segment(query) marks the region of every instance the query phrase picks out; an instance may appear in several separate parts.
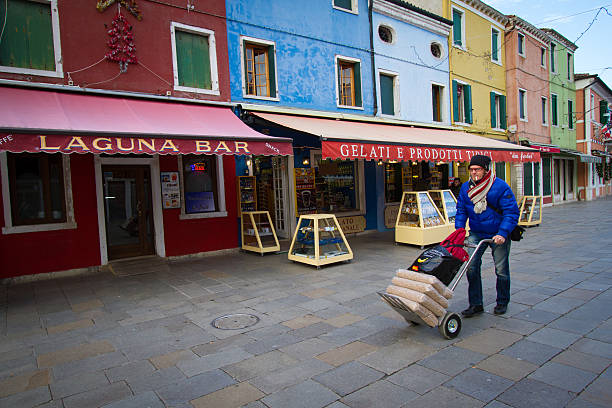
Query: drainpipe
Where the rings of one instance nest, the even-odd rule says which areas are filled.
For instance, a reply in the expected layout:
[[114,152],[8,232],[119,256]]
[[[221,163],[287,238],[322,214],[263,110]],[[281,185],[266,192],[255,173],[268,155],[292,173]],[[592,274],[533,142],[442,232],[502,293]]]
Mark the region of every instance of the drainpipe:
[[373,36],[374,38],[373,29],[373,0],[369,0],[368,11],[369,22],[370,46],[370,53],[372,70],[373,98],[373,115],[376,116],[378,109],[377,103],[376,80],[375,62],[374,53],[374,43]]

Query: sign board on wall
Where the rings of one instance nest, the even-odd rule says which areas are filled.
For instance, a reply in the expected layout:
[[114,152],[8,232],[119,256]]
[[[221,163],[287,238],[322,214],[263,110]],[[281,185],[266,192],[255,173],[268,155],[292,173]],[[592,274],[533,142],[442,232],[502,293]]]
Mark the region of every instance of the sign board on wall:
[[395,204],[393,205],[389,205],[385,207],[384,216],[385,227],[390,229],[395,228],[396,221],[398,213],[400,206],[399,204]]
[[161,182],[162,203],[164,209],[175,208],[180,208],[180,196],[179,183],[178,172],[160,172]]
[[364,216],[353,216],[349,217],[339,217],[337,218],[339,225],[342,230],[344,234],[357,233],[365,231],[366,221]]

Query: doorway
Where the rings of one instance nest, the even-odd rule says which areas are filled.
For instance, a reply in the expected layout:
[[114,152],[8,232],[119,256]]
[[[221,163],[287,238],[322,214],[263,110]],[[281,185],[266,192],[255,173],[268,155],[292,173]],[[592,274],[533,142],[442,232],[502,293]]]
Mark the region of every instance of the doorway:
[[254,159],[253,173],[256,177],[257,205],[257,210],[269,212],[277,234],[279,238],[289,238],[288,210],[286,204],[289,196],[288,190],[287,167],[287,157],[257,156]]
[[102,165],[102,170],[106,239],[109,260],[155,254],[151,185],[151,175],[149,166],[141,165]]

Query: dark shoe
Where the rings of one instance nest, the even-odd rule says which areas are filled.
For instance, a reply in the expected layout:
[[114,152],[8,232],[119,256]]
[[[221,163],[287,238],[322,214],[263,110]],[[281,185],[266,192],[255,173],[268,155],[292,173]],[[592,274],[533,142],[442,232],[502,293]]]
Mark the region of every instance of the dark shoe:
[[475,315],[483,313],[484,310],[482,305],[478,305],[474,306],[471,306],[468,308],[462,311],[461,313],[463,317],[468,318],[475,316]]
[[494,309],[494,314],[497,315],[501,315],[506,313],[507,311],[507,305],[503,304],[497,304]]

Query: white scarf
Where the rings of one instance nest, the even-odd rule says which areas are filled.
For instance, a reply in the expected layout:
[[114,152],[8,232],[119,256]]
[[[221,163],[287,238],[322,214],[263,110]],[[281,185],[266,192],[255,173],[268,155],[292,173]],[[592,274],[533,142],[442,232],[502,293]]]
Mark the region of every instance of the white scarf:
[[467,193],[474,205],[474,211],[477,215],[485,211],[487,207],[486,197],[495,179],[495,175],[489,170],[484,176],[483,178],[469,188]]

